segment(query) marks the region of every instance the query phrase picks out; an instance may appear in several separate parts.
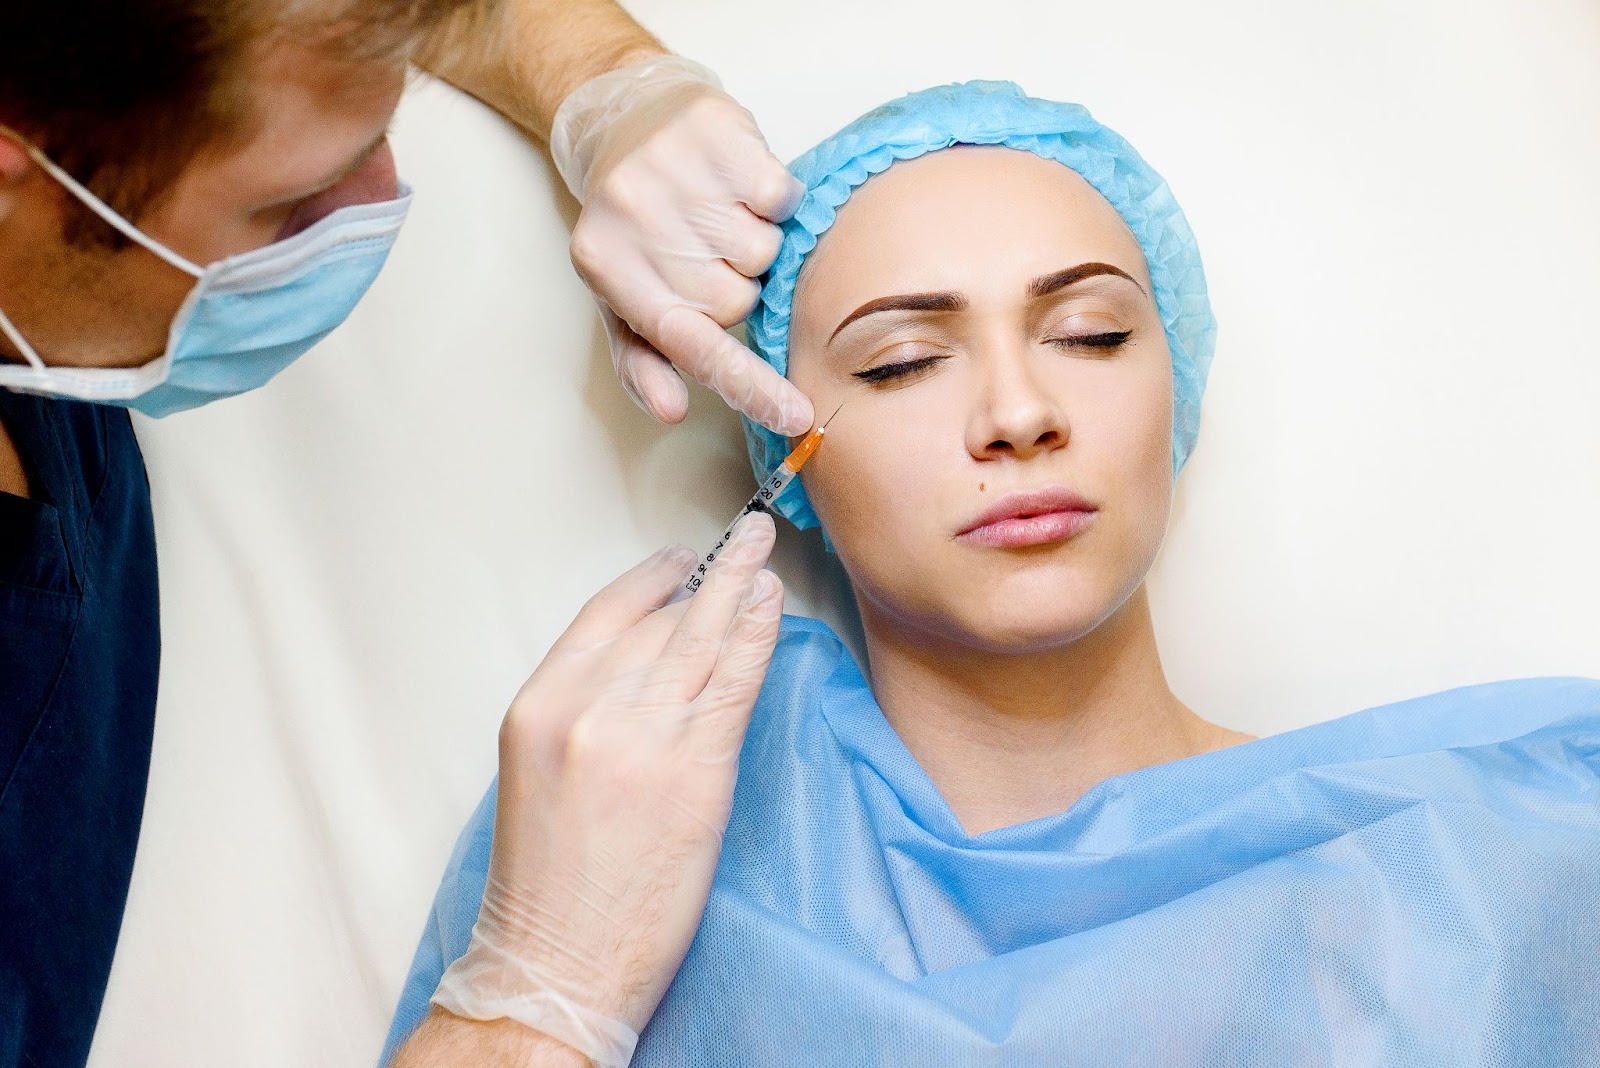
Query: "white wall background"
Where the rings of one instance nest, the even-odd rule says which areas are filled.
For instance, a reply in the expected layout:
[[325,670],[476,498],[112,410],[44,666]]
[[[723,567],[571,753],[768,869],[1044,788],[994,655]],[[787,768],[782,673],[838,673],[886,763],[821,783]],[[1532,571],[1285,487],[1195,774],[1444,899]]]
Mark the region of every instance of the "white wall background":
[[[1202,713],[1252,732],[1274,732],[1428,690],[1523,674],[1600,674],[1600,347],[1592,327],[1600,284],[1600,9],[1590,0],[1146,0],[1120,3],[809,0],[808,4],[643,0],[629,7],[672,46],[713,66],[787,160],[868,107],[913,88],[969,77],[1012,77],[1034,94],[1081,101],[1134,142],[1171,181],[1202,242],[1222,330],[1203,433],[1153,585],[1162,644],[1176,690]],[[260,394],[141,428],[154,485],[162,554],[165,661],[151,790],[127,920],[92,1062],[93,1066],[348,1066],[373,1061],[449,844],[492,772],[495,730],[509,697],[586,596],[665,540],[707,543],[751,485],[733,420],[702,396],[686,429],[660,431],[616,390],[588,300],[565,260],[571,205],[544,158],[471,100],[424,82],[406,98],[394,134],[402,168],[418,190],[413,217],[376,289],[343,330]],[[827,608],[832,593],[811,545],[791,537],[779,566],[803,603]]]

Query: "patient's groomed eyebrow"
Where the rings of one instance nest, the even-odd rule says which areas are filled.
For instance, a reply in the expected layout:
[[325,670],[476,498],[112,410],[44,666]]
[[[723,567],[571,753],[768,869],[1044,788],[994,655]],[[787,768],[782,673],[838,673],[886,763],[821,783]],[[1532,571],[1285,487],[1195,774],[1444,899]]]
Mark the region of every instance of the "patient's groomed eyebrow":
[[[890,311],[961,311],[967,307],[967,300],[962,294],[953,292],[893,295],[874,299],[862,305],[843,319],[830,336],[829,343],[847,326],[866,315]],[[1033,279],[1028,285],[1027,294],[1030,299],[1040,298],[1092,277],[1106,275],[1121,277],[1132,283],[1143,292],[1143,287],[1128,273],[1110,264],[1093,262],[1082,264]]]
[[1086,263],[1034,279],[1028,284],[1028,297],[1033,298],[1042,297],[1088,278],[1103,275],[1114,275],[1130,281],[1143,292],[1143,287],[1126,272],[1112,265],[1096,262]]
[[967,299],[959,293],[936,293],[892,295],[868,301],[844,318],[830,337],[830,343],[847,325],[864,316],[885,311],[960,311],[967,307]]

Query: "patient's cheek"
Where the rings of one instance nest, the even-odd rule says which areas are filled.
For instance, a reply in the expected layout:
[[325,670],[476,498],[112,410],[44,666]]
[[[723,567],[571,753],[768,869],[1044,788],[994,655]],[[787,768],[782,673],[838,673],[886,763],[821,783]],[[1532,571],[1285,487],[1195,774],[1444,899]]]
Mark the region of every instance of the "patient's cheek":
[[841,489],[850,482],[831,455],[826,461],[820,454],[834,444],[825,440],[825,446],[807,465],[800,477],[808,498],[831,539],[837,543],[841,537],[846,537],[853,526],[860,501]]
[[893,514],[893,501],[885,501],[880,481],[886,474],[847,434],[835,440],[831,432],[801,476],[814,509],[838,551],[847,558],[854,558],[860,552],[870,552],[870,544],[878,539],[869,536],[874,527],[880,531]]
[[928,514],[933,501],[939,496],[928,482],[928,472],[916,465],[906,468],[894,437],[882,432],[844,435],[823,445],[803,474],[808,495],[836,551],[851,572],[861,580],[886,568],[901,572],[908,560],[926,560],[938,525]]

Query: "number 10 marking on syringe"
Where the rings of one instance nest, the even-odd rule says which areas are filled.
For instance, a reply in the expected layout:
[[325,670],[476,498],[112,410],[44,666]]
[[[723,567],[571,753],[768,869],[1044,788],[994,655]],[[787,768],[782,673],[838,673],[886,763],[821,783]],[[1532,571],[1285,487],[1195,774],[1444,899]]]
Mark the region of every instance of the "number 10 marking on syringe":
[[703,558],[684,585],[684,590],[691,595],[700,587],[709,568],[729,542],[740,519],[751,512],[768,511],[771,504],[795,477],[820,444],[828,425],[839,412],[837,408],[827,421],[809,432],[763,484],[736,516],[714,546]]

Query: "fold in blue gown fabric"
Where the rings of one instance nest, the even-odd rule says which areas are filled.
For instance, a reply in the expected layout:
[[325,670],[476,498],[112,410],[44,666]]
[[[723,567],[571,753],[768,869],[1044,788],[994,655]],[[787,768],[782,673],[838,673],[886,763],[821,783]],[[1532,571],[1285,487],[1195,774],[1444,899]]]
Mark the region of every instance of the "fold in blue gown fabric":
[[[1600,1066],[1600,682],[1560,678],[1494,683],[1422,697],[1105,780],[1057,816],[969,837],[885,720],[849,653],[824,623],[788,618],[748,734],[724,850],[702,925],[675,982],[643,1035],[632,1064],[652,1068],[780,1066],[1253,1066]],[[492,788],[458,840],[412,968],[383,1058],[419,1023],[443,969],[466,949],[486,877],[494,812]]]

